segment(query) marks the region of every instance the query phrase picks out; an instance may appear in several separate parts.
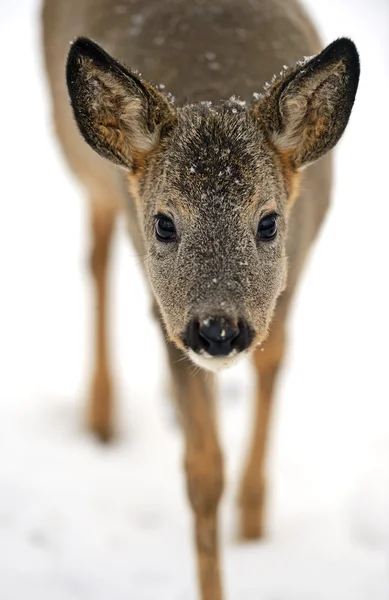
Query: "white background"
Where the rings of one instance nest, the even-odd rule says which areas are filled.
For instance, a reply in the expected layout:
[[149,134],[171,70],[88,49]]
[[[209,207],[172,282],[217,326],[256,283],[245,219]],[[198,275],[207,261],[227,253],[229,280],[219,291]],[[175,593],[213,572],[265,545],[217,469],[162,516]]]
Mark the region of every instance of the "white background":
[[[190,525],[181,470],[181,438],[165,394],[166,385],[160,336],[150,316],[150,302],[138,272],[137,261],[120,225],[113,252],[111,342],[118,398],[118,439],[110,448],[98,446],[81,426],[90,365],[91,293],[86,260],[88,243],[86,203],[65,165],[51,133],[46,86],[42,73],[36,0],[0,1],[1,90],[0,196],[0,597],[5,600],[195,600],[195,575]],[[309,0],[308,4],[326,43],[344,34],[353,38],[360,49],[362,70],[361,84],[350,125],[336,153],[336,180],[332,210],[306,271],[291,325],[290,353],[279,389],[269,460],[270,495],[267,542],[243,546],[234,542],[236,483],[250,417],[253,378],[247,364],[223,374],[220,407],[222,438],[227,457],[228,488],[222,510],[225,577],[230,600],[383,600],[389,598],[388,550],[389,528],[388,258],[388,113],[389,3],[385,0]]]

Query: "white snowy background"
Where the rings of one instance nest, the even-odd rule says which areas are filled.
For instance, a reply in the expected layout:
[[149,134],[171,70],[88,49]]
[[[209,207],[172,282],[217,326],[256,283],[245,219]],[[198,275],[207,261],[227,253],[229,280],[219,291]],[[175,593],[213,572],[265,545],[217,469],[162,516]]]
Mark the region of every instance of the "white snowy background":
[[[164,362],[160,336],[150,316],[150,302],[138,270],[136,258],[120,225],[113,250],[111,343],[118,395],[118,438],[110,448],[97,444],[83,429],[83,412],[90,365],[91,288],[87,270],[87,213],[82,194],[63,161],[51,131],[47,89],[43,76],[36,0],[0,1],[1,90],[0,195],[0,599],[8,600],[195,600],[195,558],[181,467],[182,442],[165,395]],[[306,270],[292,320],[290,352],[279,388],[269,459],[268,540],[243,546],[235,542],[235,501],[238,470],[246,444],[253,389],[250,367],[244,363],[222,376],[220,408],[221,433],[227,459],[228,486],[222,508],[225,582],[229,600],[387,600],[389,596],[388,552],[389,548],[388,219],[389,215],[388,181],[389,3],[385,0],[311,0],[307,3],[327,42],[344,34],[353,38],[360,49],[362,69],[361,85],[348,130],[336,153],[336,179],[332,210]]]

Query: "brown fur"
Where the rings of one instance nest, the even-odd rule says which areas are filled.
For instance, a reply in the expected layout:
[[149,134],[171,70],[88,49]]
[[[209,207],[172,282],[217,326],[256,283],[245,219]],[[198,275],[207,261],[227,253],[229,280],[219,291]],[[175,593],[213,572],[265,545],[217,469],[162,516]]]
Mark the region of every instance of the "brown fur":
[[[259,380],[251,446],[240,490],[241,534],[246,540],[261,536],[264,528],[265,458],[274,387],[284,352],[287,313],[306,257],[327,210],[331,181],[331,160],[326,153],[336,144],[348,121],[358,84],[359,66],[356,49],[348,39],[335,42],[317,56],[296,64],[303,56],[320,52],[320,40],[305,13],[295,0],[163,0],[125,0],[119,12],[110,0],[84,0],[74,3],[57,0],[45,0],[43,15],[46,65],[52,93],[55,127],[68,161],[89,192],[91,200],[93,274],[96,285],[97,307],[96,365],[91,398],[90,427],[103,440],[112,435],[112,393],[106,339],[106,276],[109,246],[117,208],[125,208],[129,232],[138,253],[146,256],[145,271],[155,299],[156,313],[166,333],[168,356],[185,443],[185,466],[189,500],[193,511],[201,600],[222,600],[218,539],[218,506],[223,488],[223,470],[214,409],[214,376],[199,370],[193,375],[185,334],[189,322],[215,316],[248,323],[252,334],[246,353],[252,353]],[[177,238],[173,244],[162,244],[155,236],[155,217],[161,212],[175,221]],[[263,242],[256,236],[259,222],[271,213],[277,213],[278,232],[273,241]],[[92,38],[115,56],[116,60],[88,39],[78,40],[72,45],[67,62],[67,81],[72,107],[68,103],[64,69],[70,41],[80,35]],[[176,100],[153,85],[149,81],[163,81]],[[273,73],[279,73],[261,94],[256,94]],[[209,369],[213,359],[201,357]]]
[[185,468],[187,479],[188,496],[194,515],[194,525],[201,594],[202,599],[222,600],[222,587],[220,575],[218,540],[218,519],[217,510],[224,486],[222,456],[217,433],[214,390],[215,384],[213,376],[202,371],[191,372],[181,354],[172,344],[168,343],[167,348],[174,381],[174,388],[179,417],[185,436]]
[[299,194],[300,190],[301,179],[301,175],[295,168],[293,162],[293,158],[292,151],[280,151],[279,154],[282,165],[283,173],[288,188],[289,194],[289,205],[291,209]]
[[108,264],[110,243],[117,213],[116,209],[107,205],[91,202],[91,226],[92,248],[90,261],[91,271],[95,286],[95,295],[97,304],[95,312],[96,323],[95,328],[96,335],[95,346],[96,350],[95,365],[90,396],[88,419],[88,425],[99,437],[103,441],[107,441],[112,437],[113,429],[113,394],[108,354],[106,333],[107,327],[106,316],[107,318],[106,293]]
[[265,467],[266,449],[270,423],[276,378],[284,355],[285,343],[284,322],[276,320],[273,324],[268,338],[262,348],[256,350],[253,357],[253,361],[259,377],[261,384],[257,391],[256,406],[253,423],[251,442],[241,482],[239,498],[241,509],[241,515],[240,534],[243,539],[256,539],[264,535],[264,528],[266,481]]

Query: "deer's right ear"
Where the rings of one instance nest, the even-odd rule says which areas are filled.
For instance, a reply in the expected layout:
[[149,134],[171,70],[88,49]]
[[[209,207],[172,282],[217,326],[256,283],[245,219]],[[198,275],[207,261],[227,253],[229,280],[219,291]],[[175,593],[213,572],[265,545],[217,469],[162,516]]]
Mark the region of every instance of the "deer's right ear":
[[86,38],[79,38],[71,45],[67,62],[67,83],[72,107],[79,130],[86,141],[94,150],[102,156],[121,166],[132,169],[137,158],[148,153],[158,145],[162,128],[171,126],[175,119],[175,112],[171,103],[163,94],[131,72],[108,54],[97,44]]

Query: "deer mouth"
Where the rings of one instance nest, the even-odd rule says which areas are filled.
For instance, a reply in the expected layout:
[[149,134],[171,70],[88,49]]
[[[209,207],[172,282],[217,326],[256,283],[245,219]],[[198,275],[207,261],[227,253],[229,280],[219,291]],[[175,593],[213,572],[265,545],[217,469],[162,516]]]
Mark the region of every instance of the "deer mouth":
[[247,355],[247,352],[239,352],[236,350],[232,350],[230,354],[226,356],[212,356],[203,350],[199,353],[188,348],[188,355],[194,364],[208,371],[215,372],[215,373],[231,367],[238,363],[242,357]]

